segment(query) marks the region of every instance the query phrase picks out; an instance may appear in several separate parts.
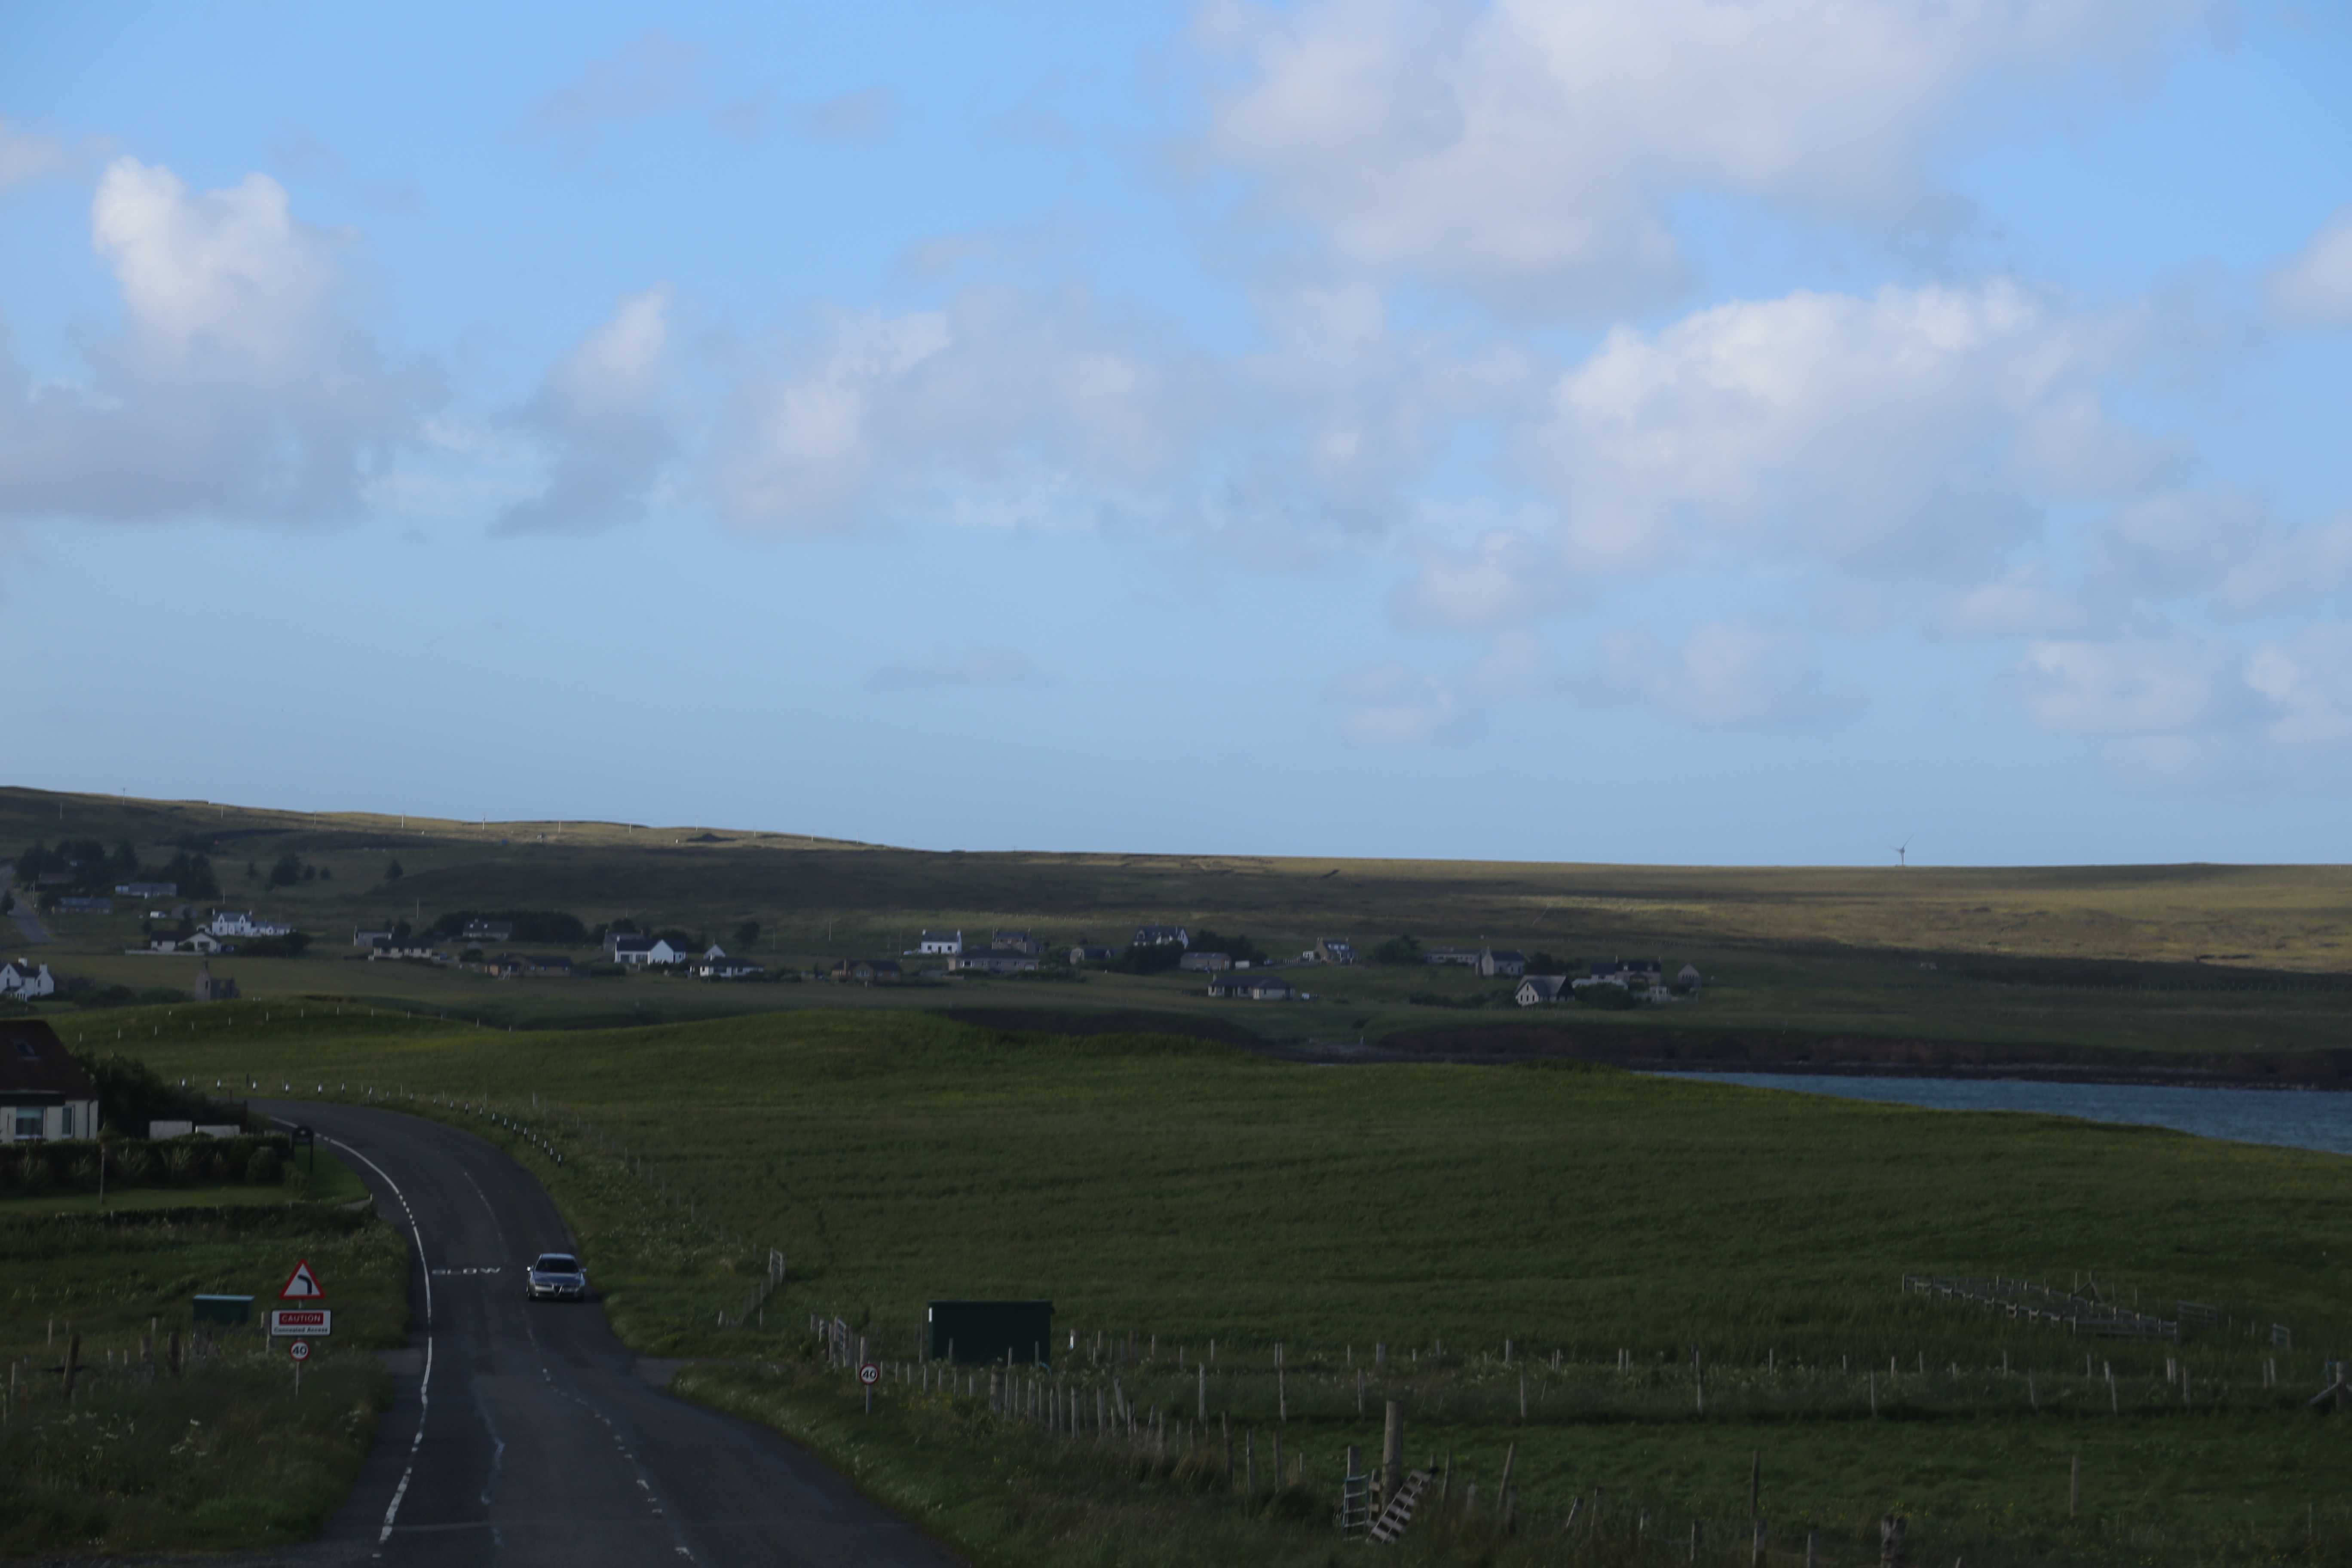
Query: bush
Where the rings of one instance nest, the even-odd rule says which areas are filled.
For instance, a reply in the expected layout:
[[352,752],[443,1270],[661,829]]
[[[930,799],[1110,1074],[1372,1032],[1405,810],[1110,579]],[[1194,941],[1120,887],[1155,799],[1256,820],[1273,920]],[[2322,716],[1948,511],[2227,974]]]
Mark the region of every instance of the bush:
[[1627,987],[1613,983],[1602,982],[1585,986],[1574,992],[1577,999],[1585,1005],[1605,1010],[1627,1010],[1639,1005],[1640,1002]]
[[1377,944],[1370,952],[1368,961],[1373,964],[1394,966],[1417,965],[1423,962],[1421,944],[1410,935],[1400,935]]
[[244,1176],[248,1184],[266,1185],[278,1182],[281,1174],[281,1163],[276,1148],[265,1144],[254,1151],[247,1162]]

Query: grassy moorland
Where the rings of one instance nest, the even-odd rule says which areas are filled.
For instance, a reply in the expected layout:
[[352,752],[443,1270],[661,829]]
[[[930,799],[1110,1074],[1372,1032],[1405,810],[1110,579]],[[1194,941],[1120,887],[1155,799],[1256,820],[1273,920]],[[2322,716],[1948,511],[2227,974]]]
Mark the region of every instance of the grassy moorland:
[[[347,1170],[325,1156],[304,1192],[219,1180],[111,1187],[105,1196],[72,1185],[26,1195],[8,1171],[0,1196],[0,1358],[9,1369],[5,1421],[0,1421],[0,1556],[254,1547],[308,1540],[343,1499],[369,1447],[390,1382],[373,1351],[405,1342],[407,1254],[400,1237],[373,1216],[341,1205],[365,1190]],[[249,1295],[266,1308],[296,1259],[306,1256],[330,1286],[337,1331],[305,1370],[299,1399],[282,1345],[264,1342],[257,1326],[199,1336],[190,1317],[195,1293]],[[77,1351],[70,1403],[62,1372]]]
[[[1761,1453],[1774,1539],[1812,1529],[1849,1562],[1888,1507],[1970,1560],[2252,1561],[2352,1554],[2352,1520],[2326,1479],[2352,1455],[2344,1426],[2299,1408],[2352,1333],[2341,1238],[2325,1219],[2352,1201],[2352,1163],[2331,1157],[2042,1118],[1941,1113],[1632,1076],[1580,1066],[1307,1068],[1168,1037],[1055,1037],[972,1027],[915,1013],[813,1012],[645,1030],[529,1034],[346,1015],[151,1034],[147,1053],[165,1074],[304,1078],[462,1121],[515,1147],[566,1206],[623,1334],[647,1351],[746,1358],[782,1369],[708,1390],[817,1442],[882,1494],[992,1562],[1171,1562],[1230,1529],[1262,1543],[1226,1561],[1318,1561],[1330,1538],[1319,1521],[1346,1443],[1376,1444],[1381,1400],[1404,1402],[1412,1459],[1445,1455],[1490,1498],[1508,1444],[1523,1514],[1555,1522],[1600,1486],[1609,1522],[1745,1546],[1748,1462]],[[1066,1388],[1123,1397],[1176,1425],[1164,1457],[1060,1438],[988,1413],[985,1393],[926,1391],[898,1365],[877,1425],[850,1423],[845,1384],[803,1363],[809,1314],[840,1314],[893,1363],[910,1360],[924,1300],[964,1296],[1049,1296],[1080,1345],[1055,1368]],[[2165,1347],[2082,1342],[1896,1290],[1904,1272],[2096,1279],[2126,1301],[2214,1303],[2224,1321]],[[1307,1466],[1299,1499],[1239,1495],[1222,1479],[1222,1422]],[[791,1258],[791,1284],[750,1324],[716,1326],[744,1302],[772,1246]],[[1208,1533],[1146,1546],[1137,1519],[1173,1510]],[[2074,1455],[2084,1466],[2084,1515],[2069,1521],[2063,1480]],[[1205,1353],[1210,1442],[1190,1431]],[[1547,1561],[1524,1532],[1506,1560]],[[518,1130],[566,1151],[555,1167]]]

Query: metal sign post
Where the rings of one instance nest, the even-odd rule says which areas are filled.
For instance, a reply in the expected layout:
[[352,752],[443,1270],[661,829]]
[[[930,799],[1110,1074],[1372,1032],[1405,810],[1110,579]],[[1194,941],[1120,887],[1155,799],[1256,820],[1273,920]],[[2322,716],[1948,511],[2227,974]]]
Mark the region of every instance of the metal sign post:
[[310,1352],[310,1348],[307,1341],[297,1339],[290,1343],[289,1353],[294,1366],[295,1375],[295,1394],[299,1399],[302,1368]]
[[880,1378],[880,1368],[875,1363],[868,1362],[859,1365],[857,1375],[865,1392],[865,1412],[869,1417],[873,1411],[874,1390]]

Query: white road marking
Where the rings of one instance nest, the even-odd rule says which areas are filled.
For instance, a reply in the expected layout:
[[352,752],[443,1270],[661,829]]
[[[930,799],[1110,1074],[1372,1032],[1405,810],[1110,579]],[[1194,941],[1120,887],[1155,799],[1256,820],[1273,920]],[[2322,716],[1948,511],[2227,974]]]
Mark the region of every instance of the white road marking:
[[389,1539],[413,1475],[417,1454],[424,1439],[430,1404],[430,1387],[435,1354],[431,1279],[434,1271],[425,1266],[425,1254],[420,1228],[412,1206],[395,1181],[376,1163],[344,1141],[329,1137],[324,1140],[358,1159],[381,1177],[394,1194],[410,1223],[425,1293],[426,1355],[419,1389],[420,1411],[407,1464],[387,1508],[379,1535],[379,1547]]

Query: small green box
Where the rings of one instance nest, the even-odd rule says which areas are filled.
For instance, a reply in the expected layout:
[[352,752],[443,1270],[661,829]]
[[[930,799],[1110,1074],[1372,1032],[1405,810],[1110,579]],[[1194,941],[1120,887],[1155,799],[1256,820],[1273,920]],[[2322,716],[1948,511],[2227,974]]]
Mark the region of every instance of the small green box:
[[1045,1300],[932,1300],[927,1306],[929,1358],[963,1364],[1005,1364],[1009,1353],[1014,1364],[1043,1367],[1052,1364],[1054,1303]]
[[251,1321],[252,1297],[215,1294],[199,1294],[193,1297],[194,1322],[199,1325],[240,1326]]

